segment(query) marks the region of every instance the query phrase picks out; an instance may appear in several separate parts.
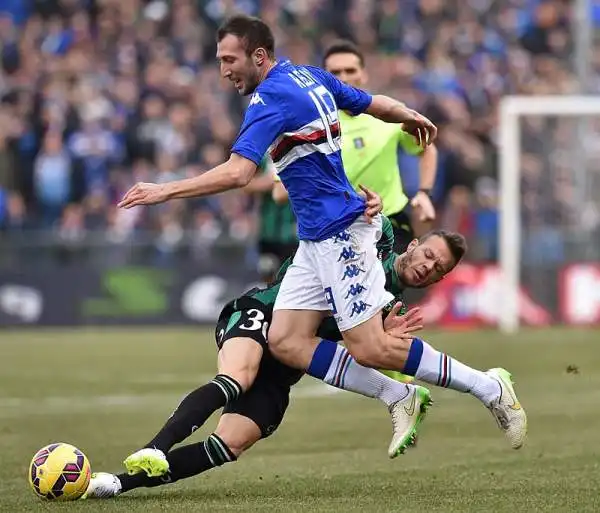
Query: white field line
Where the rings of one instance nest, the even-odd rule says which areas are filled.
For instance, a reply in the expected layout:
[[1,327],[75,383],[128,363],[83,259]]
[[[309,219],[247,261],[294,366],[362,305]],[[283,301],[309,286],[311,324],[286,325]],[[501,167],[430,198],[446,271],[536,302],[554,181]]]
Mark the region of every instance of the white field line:
[[[90,412],[105,412],[109,410],[146,409],[174,407],[181,401],[183,395],[170,393],[171,394],[122,394],[79,396],[58,396],[38,398],[0,397],[0,418],[13,418],[26,416],[47,415],[60,415]],[[341,391],[324,384],[313,384],[293,389],[292,394],[293,399],[300,399],[326,397],[336,395]]]

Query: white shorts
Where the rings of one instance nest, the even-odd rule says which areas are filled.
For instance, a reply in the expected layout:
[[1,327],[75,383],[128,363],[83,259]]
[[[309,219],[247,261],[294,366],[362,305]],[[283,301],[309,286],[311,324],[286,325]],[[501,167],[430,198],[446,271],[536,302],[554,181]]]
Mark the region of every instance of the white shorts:
[[377,254],[376,244],[382,233],[382,218],[378,215],[369,225],[362,216],[347,229],[333,237],[319,242],[301,241],[292,263],[284,276],[273,310],[304,310],[331,311],[341,332],[346,331],[368,320],[375,315],[388,303],[393,299],[393,295],[385,290],[385,272]]

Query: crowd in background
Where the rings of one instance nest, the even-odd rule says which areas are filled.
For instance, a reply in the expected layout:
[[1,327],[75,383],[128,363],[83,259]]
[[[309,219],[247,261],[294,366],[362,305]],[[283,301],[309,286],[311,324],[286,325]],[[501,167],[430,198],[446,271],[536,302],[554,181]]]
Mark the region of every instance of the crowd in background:
[[[205,244],[218,239],[247,239],[256,231],[255,199],[241,190],[197,201],[175,202],[149,209],[117,210],[114,204],[135,181],[167,181],[200,173],[226,159],[246,103],[219,75],[215,60],[215,29],[226,16],[238,11],[260,16],[274,28],[278,55],[300,63],[320,64],[324,46],[338,37],[352,38],[365,51],[371,90],[394,96],[429,116],[439,127],[439,170],[434,195],[440,226],[465,233],[480,258],[495,259],[498,223],[497,174],[498,103],[503,94],[576,94],[579,86],[572,69],[573,39],[572,35],[573,3],[565,0],[173,0],[0,0],[0,38],[2,66],[0,77],[0,225],[5,234],[44,233],[73,240],[94,232],[114,242],[152,239],[169,248],[188,236]],[[567,128],[546,126],[544,120],[527,124],[523,158],[525,223],[569,218],[568,169],[552,172],[553,180],[547,184],[547,145],[560,144]],[[417,163],[411,156],[398,155],[406,190],[414,194],[418,180]],[[590,89],[600,89],[600,48],[593,55]]]

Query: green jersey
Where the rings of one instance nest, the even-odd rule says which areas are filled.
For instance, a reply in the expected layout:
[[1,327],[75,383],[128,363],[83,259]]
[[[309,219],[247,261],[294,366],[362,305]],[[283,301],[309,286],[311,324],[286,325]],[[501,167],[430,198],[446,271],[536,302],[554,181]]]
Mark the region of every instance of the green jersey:
[[410,155],[418,155],[423,151],[412,135],[404,131],[399,124],[386,123],[367,114],[351,116],[340,110],[339,114],[342,136],[342,159],[346,173],[353,187],[357,189],[359,185],[363,185],[380,195],[383,201],[383,214],[392,215],[402,211],[408,202],[408,198],[404,192],[398,166],[397,151],[398,145]]
[[[291,244],[297,241],[296,228],[296,219],[289,204],[278,205],[273,199],[270,191],[267,193],[262,194],[259,215],[260,219],[259,234],[259,240],[272,243],[283,244]],[[271,173],[269,168],[271,164],[269,159],[264,158],[260,167],[263,173]]]
[[[274,305],[281,283],[286,272],[292,262],[291,257],[281,265],[273,282],[265,288],[253,288],[242,296],[225,307],[222,317],[237,310],[260,307],[267,321],[270,322]],[[376,246],[385,271],[386,279],[386,289],[394,295],[395,299],[384,307],[384,312],[388,312],[395,302],[402,299],[404,286],[399,279],[394,265],[397,255],[393,250],[394,240],[393,228],[389,219],[383,216],[382,235]],[[330,340],[341,340],[342,336],[333,317],[329,317],[322,322],[318,333],[320,337]]]

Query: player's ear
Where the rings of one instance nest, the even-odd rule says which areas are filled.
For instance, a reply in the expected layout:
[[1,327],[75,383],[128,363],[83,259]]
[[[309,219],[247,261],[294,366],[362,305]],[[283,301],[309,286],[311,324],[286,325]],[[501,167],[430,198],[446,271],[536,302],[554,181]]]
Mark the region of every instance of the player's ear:
[[264,63],[267,57],[266,52],[263,48],[258,48],[254,53],[254,63],[258,66],[262,66]]
[[419,244],[419,240],[416,238],[412,240],[407,247],[407,251],[410,251],[415,249]]

